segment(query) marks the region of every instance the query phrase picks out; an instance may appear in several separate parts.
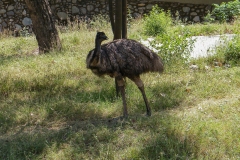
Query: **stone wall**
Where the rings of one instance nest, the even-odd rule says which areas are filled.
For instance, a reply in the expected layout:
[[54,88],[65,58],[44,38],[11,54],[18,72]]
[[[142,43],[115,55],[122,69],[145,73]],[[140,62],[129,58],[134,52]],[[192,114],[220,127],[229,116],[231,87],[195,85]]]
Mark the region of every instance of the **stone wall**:
[[[153,5],[157,4],[162,8],[166,10],[170,10],[174,17],[177,10],[179,13],[181,18],[188,21],[198,22],[202,21],[204,16],[207,14],[208,10],[212,10],[212,6],[209,4],[195,4],[187,3],[171,2],[156,0],[128,0],[128,7],[131,11],[132,17],[138,17],[150,11]],[[108,0],[49,0],[53,13],[54,19],[60,21],[67,21],[67,19],[73,20],[77,18],[90,18],[94,15],[101,14],[108,14]],[[0,0],[0,32],[4,29],[15,30],[19,30],[23,28],[23,27],[27,28],[31,30],[31,21],[29,13],[23,0]]]
[[206,4],[193,4],[189,3],[169,2],[161,1],[141,0],[129,0],[129,2],[128,6],[131,10],[133,14],[134,17],[142,15],[145,13],[148,13],[151,9],[153,5],[157,4],[157,5],[165,10],[170,10],[173,17],[176,17],[177,12],[178,13],[180,17],[180,19],[184,21],[197,22],[201,22],[208,12],[212,10],[212,5]]
[[17,29],[19,30],[20,29],[24,26],[28,26],[28,28],[31,24],[31,19],[29,18],[29,14],[27,9],[26,8],[26,4],[25,6],[24,0],[1,0],[0,3],[0,32],[4,29],[8,29],[12,30]]

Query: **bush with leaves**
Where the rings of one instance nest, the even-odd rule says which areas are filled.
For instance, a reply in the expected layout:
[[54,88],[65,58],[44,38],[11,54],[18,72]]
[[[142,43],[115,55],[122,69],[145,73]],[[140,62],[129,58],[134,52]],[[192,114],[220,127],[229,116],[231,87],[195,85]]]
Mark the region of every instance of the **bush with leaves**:
[[168,28],[169,27],[171,26],[172,22],[171,15],[170,17],[170,12],[165,12],[156,5],[154,6],[153,6],[152,10],[151,10],[149,15],[145,15],[144,20],[144,33],[149,36],[155,36],[164,34]]
[[207,14],[204,18],[204,23],[206,24],[207,23],[211,23],[215,21],[215,19],[209,10]]
[[179,27],[175,33],[173,30],[169,29],[172,24],[173,24],[172,19],[169,12],[165,12],[157,6],[154,6],[151,11],[150,14],[145,16],[144,19],[144,31],[145,35],[150,36],[154,36],[155,40],[150,42],[151,46],[159,51],[158,53],[162,58],[164,62],[169,64],[172,62],[187,62],[189,58],[192,48],[194,40],[189,39],[190,35],[188,29],[186,28],[182,25],[178,25],[175,27]]
[[237,17],[240,15],[240,1],[238,0],[233,0],[235,1],[223,2],[219,5],[220,4],[213,4],[214,8],[212,12],[212,15],[216,17],[216,20],[219,20],[221,22],[228,22],[232,21]]
[[239,65],[240,59],[240,36],[238,36],[240,35],[236,36],[230,41],[228,41],[227,45],[224,51],[225,56],[225,60],[227,61],[231,61],[233,63],[238,63]]
[[189,37],[187,34],[179,35],[169,32],[168,34],[165,34],[160,37],[158,37],[158,39],[161,44],[162,45],[155,45],[155,48],[159,50],[159,54],[162,58],[165,63],[170,63],[171,65],[171,62],[181,61],[185,63],[189,60],[190,54],[192,50],[194,41],[195,40],[189,39]]
[[240,35],[236,35],[232,38],[222,37],[223,43],[220,45],[216,47],[216,54],[209,56],[208,59],[209,62],[213,62],[213,59],[215,62],[215,60],[219,61],[223,63],[229,64],[236,65],[240,64]]

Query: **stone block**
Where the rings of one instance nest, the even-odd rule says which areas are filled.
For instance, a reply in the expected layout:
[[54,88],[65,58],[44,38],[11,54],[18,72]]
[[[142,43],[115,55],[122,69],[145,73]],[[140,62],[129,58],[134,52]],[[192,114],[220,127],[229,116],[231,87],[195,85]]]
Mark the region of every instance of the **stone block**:
[[0,9],[0,14],[2,14],[6,13],[6,10],[4,9]]
[[27,26],[32,24],[32,20],[30,18],[26,17],[22,20],[22,24],[25,26]]
[[80,10],[82,14],[86,14],[87,11],[86,8],[81,7]]
[[190,15],[192,16],[196,16],[198,14],[195,12],[191,12]]
[[22,29],[21,25],[17,24],[15,24],[15,29],[18,31]]
[[87,8],[88,11],[93,11],[94,10],[94,6],[92,5],[88,5]]
[[14,14],[14,12],[12,11],[10,11],[8,12],[7,13],[8,16],[13,16]]
[[190,8],[188,7],[183,7],[183,12],[189,12],[190,10]]
[[74,14],[79,13],[79,8],[75,6],[73,6],[72,9],[72,13]]
[[144,5],[146,4],[142,3],[137,5],[140,7],[146,6]]
[[14,10],[14,6],[13,5],[9,5],[8,7],[8,11]]
[[153,5],[154,4],[148,4],[146,7],[146,9],[152,9]]
[[57,14],[60,20],[67,20],[68,15],[64,12],[58,12]]
[[2,25],[3,27],[7,27],[7,23],[5,22],[3,22]]
[[200,17],[199,16],[195,16],[193,19],[194,22],[200,22]]

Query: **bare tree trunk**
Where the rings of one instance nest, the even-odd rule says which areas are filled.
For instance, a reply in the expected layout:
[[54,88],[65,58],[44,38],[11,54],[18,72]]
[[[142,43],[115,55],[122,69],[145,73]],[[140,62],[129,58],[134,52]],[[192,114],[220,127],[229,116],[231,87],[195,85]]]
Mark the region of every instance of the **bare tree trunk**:
[[27,6],[30,12],[30,14],[33,24],[33,32],[35,33],[39,48],[39,53],[45,53],[54,50],[61,50],[61,44],[59,36],[53,20],[51,9],[49,4],[48,0],[25,0]]
[[115,7],[116,5],[115,10],[115,23],[114,30],[115,28],[114,33],[114,39],[121,39],[122,37],[122,0],[116,0],[115,3]]
[[[114,39],[127,38],[127,0],[115,0],[115,11],[114,13],[113,4],[113,0],[108,0],[109,6],[109,14],[112,30],[114,35]],[[119,34],[115,36],[116,31]],[[119,32],[123,33],[122,34],[121,37]],[[120,15],[122,15],[122,18],[120,18]],[[122,10],[121,12],[121,8],[122,6]],[[122,20],[122,25],[121,23]],[[115,27],[116,26],[118,27]]]
[[127,38],[127,0],[123,0],[122,5],[122,38],[128,39]]
[[113,34],[114,34],[114,30],[116,29],[114,29],[115,23],[114,18],[113,5],[113,1],[111,0],[108,1],[109,5],[109,15],[112,29]]

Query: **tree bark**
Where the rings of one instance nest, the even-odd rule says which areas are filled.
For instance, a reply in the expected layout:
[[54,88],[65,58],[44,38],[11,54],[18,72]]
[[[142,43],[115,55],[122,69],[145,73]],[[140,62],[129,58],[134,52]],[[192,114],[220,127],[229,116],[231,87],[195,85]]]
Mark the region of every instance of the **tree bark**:
[[115,23],[114,30],[115,28],[114,35],[114,39],[121,39],[122,37],[122,0],[116,0],[115,3],[115,7],[116,5],[115,10]]
[[[109,14],[111,25],[112,31],[114,35],[114,39],[127,38],[127,0],[115,0],[115,11],[114,13],[113,0],[108,0],[109,10]],[[120,35],[121,33],[121,37]],[[120,17],[121,16],[123,17]]]
[[127,0],[123,0],[122,5],[122,38],[127,39]]
[[57,29],[53,20],[51,9],[48,0],[25,0],[25,2],[29,10],[33,25],[33,31],[36,36],[39,48],[39,53],[45,53],[50,51],[57,50],[57,51],[61,50],[61,44]]
[[114,30],[115,23],[114,18],[113,5],[113,1],[112,0],[108,0],[109,6],[109,15],[112,29],[113,35],[114,33],[115,28]]

